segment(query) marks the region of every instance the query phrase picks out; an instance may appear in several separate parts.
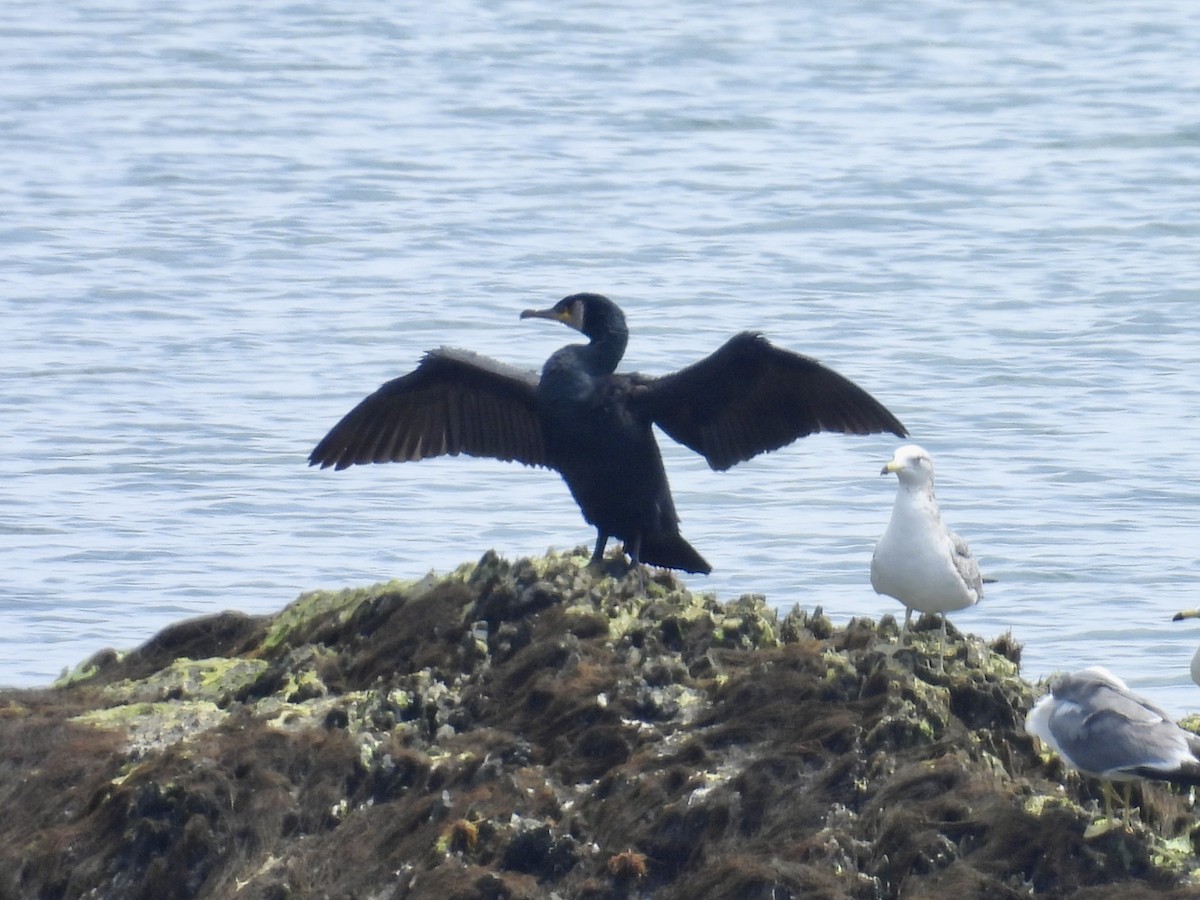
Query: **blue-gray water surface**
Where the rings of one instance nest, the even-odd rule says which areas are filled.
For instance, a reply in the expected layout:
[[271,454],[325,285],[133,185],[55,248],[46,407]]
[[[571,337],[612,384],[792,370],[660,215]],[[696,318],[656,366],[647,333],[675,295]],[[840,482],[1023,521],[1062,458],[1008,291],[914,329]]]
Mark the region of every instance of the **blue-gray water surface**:
[[[510,558],[589,543],[593,536],[555,473],[466,458],[320,472],[304,465],[310,447],[359,398],[444,343],[534,368],[572,333],[517,314],[581,289],[607,293],[624,306],[633,332],[624,367],[658,375],[690,363],[742,328],[821,359],[879,396],[934,455],[943,513],[997,580],[980,606],[953,615],[960,629],[1022,641],[1028,678],[1101,662],[1176,714],[1200,708],[1187,668],[1200,628],[1169,621],[1176,609],[1200,606],[1200,421],[1195,414],[1200,348],[1200,5],[1177,3],[964,2],[745,3],[310,2],[8,0],[0,27],[0,303],[3,307],[0,486],[0,685],[41,685],[103,646],[133,647],[170,622],[227,609],[273,612],[303,591],[445,572],[493,548]],[[870,553],[889,516],[896,483],[878,474],[896,439],[818,435],[720,474],[664,438],[664,452],[685,534],[715,567],[687,584],[727,599],[757,591],[781,608],[822,606],[838,621],[901,611],[869,586]]]

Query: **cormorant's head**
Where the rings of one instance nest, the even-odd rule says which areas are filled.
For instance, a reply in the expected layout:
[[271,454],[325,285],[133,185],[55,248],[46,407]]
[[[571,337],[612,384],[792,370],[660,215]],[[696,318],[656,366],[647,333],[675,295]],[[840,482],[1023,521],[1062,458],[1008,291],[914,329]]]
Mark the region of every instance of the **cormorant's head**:
[[565,297],[553,306],[544,310],[526,310],[521,313],[520,318],[545,318],[561,322],[579,331],[592,340],[597,340],[613,334],[628,334],[623,314],[618,306],[606,297],[593,293],[579,293]]

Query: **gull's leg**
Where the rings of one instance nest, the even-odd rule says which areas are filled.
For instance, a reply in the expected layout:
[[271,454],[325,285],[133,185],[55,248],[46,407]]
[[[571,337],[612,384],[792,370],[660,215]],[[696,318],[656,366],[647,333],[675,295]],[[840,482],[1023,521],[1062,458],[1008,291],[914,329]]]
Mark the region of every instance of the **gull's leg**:
[[1084,832],[1085,839],[1107,833],[1119,825],[1113,817],[1112,803],[1116,792],[1110,780],[1100,780],[1101,791],[1103,800],[1103,818],[1097,820],[1088,825]]
[[909,633],[911,626],[912,607],[906,606],[906,612],[899,639],[899,647],[904,647],[909,641]]
[[1122,819],[1123,823],[1127,829],[1131,829],[1132,825],[1131,815],[1132,809],[1132,783],[1127,781],[1122,786],[1124,806]]

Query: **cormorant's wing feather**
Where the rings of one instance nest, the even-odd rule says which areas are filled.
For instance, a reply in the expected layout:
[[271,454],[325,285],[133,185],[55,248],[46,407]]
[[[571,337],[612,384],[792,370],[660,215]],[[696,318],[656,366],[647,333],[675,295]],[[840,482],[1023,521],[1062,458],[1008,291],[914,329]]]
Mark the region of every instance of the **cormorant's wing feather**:
[[704,456],[712,468],[720,471],[763,452],[776,449],[802,437],[819,431],[860,434],[890,432],[904,438],[907,433],[901,422],[867,392],[814,359],[776,347],[758,333],[746,332],[736,335],[708,357],[673,374],[654,379],[643,379],[637,394],[638,403],[669,436]]
[[523,371],[467,351],[443,348],[427,353],[414,371],[386,383],[351,410],[318,444],[309,457],[309,464],[342,469],[357,463],[413,461],[434,456],[464,454],[547,466],[544,436],[535,395],[537,373]]

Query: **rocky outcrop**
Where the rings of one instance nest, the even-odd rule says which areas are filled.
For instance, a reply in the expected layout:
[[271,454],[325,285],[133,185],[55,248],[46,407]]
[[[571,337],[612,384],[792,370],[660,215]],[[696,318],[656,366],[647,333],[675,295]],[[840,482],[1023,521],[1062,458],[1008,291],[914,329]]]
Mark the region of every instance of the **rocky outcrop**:
[[1097,784],[1079,780],[1037,749],[1021,727],[1033,690],[1018,674],[1019,649],[1006,637],[990,643],[951,632],[944,673],[930,661],[937,644],[934,620],[923,621],[904,648],[892,617],[835,627],[819,611],[776,615],[759,596],[721,604],[660,572],[644,583],[613,561],[605,574],[589,569],[582,554],[506,562],[492,553],[446,577],[303,596],[273,617],[224,614],[174,625],[134,652],[98,654],[49,690],[0,692],[0,898],[597,898],[956,898],[1194,896],[1195,828],[1189,797],[1159,785],[1134,791],[1144,820],[1131,827],[1095,827]]

